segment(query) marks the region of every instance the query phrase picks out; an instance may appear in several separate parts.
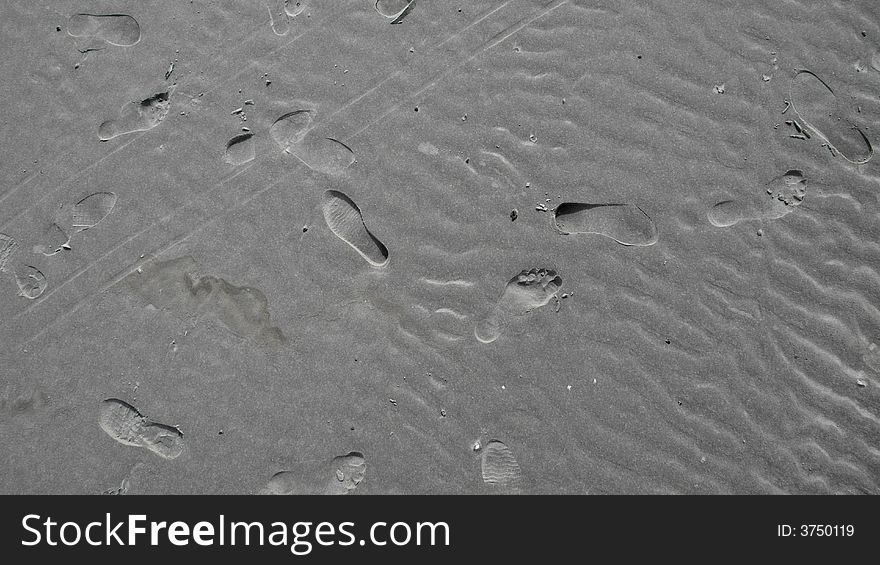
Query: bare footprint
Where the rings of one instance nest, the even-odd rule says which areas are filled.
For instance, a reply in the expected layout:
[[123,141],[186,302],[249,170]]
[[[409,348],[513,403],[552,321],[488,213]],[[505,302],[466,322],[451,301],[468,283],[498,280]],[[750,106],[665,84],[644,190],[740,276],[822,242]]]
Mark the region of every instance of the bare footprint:
[[735,225],[743,221],[758,220],[771,220],[784,217],[805,199],[807,181],[801,170],[790,170],[782,175],[771,180],[767,185],[765,194],[757,200],[728,200],[717,203],[707,213],[708,220],[714,227],[726,227]]
[[246,133],[235,136],[227,142],[224,158],[225,162],[234,166],[238,166],[252,161],[256,157],[254,137],[253,133]]
[[306,2],[303,0],[284,0],[284,10],[288,17],[293,18],[301,14],[306,8]]
[[284,36],[288,33],[290,28],[288,15],[285,8],[285,3],[280,0],[267,0],[266,5],[267,10],[270,16],[270,23],[273,33],[278,36]]
[[555,228],[562,234],[595,234],[607,237],[623,245],[630,246],[650,246],[658,242],[658,233],[655,223],[641,208],[632,204],[607,204],[563,203],[556,208],[554,215]]
[[328,226],[334,234],[353,248],[369,263],[375,267],[382,267],[387,264],[389,257],[388,249],[366,228],[360,209],[348,196],[341,192],[333,190],[327,190],[324,194],[322,208],[325,220]]
[[355,490],[365,477],[366,463],[363,454],[359,452],[351,452],[346,455],[336,457],[329,462],[309,462],[297,464],[297,469],[279,472],[272,476],[265,488],[260,492],[264,494],[287,495],[294,494],[343,495]]
[[492,487],[500,489],[501,492],[514,493],[520,492],[523,480],[521,469],[512,452],[507,445],[500,441],[492,440],[484,447],[481,458],[481,469],[483,481]]
[[122,400],[111,398],[103,401],[100,408],[99,425],[111,438],[125,445],[145,448],[154,453],[166,459],[174,459],[180,455],[184,447],[183,440],[183,435],[178,428],[149,421],[139,413],[137,409]]
[[79,201],[74,206],[72,217],[72,227],[76,233],[90,229],[95,227],[109,215],[114,208],[117,201],[117,197],[115,193],[109,192],[98,192],[87,196]]
[[302,141],[311,126],[313,118],[313,110],[301,109],[284,114],[273,122],[269,129],[270,136],[282,151],[289,151],[292,146]]
[[296,156],[308,167],[314,171],[330,175],[340,175],[355,162],[355,156],[351,148],[340,141],[330,138],[315,136],[306,136],[305,138],[288,148],[288,152]]
[[139,42],[141,36],[140,27],[137,21],[132,16],[121,14],[102,15],[84,14],[75,14],[68,19],[68,34],[73,37],[82,38],[96,38],[116,46],[132,46]]
[[125,105],[117,118],[105,121],[99,127],[98,133],[100,141],[106,141],[125,134],[153,129],[167,117],[170,109],[170,91],[165,91],[154,95],[139,102],[132,102]]
[[45,275],[39,270],[32,266],[25,266],[15,271],[16,283],[19,289],[18,295],[28,299],[33,300],[42,295],[47,286],[47,281]]
[[375,6],[376,11],[381,15],[391,20],[392,25],[398,23],[414,8],[415,0],[377,0]]
[[840,154],[848,161],[855,164],[863,164],[869,161],[873,155],[873,147],[865,134],[856,123],[859,118],[858,106],[849,103],[846,98],[837,96],[831,86],[810,70],[799,70],[790,82],[790,99],[794,110],[803,126],[829,146],[829,149]]
[[508,282],[499,300],[487,315],[475,326],[474,333],[478,341],[485,344],[495,341],[501,334],[504,328],[514,317],[526,314],[549,303],[556,296],[562,286],[562,279],[555,271],[548,269],[532,269],[522,271]]

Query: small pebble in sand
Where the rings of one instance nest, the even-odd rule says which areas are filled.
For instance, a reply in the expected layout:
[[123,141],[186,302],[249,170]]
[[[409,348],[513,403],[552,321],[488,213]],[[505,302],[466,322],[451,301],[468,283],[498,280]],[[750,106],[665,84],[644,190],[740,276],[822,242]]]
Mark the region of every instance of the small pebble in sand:
[[762,74],[762,78],[761,76],[763,82],[768,82],[770,81],[772,77],[768,75],[764,74]]
[[444,419],[447,415],[447,411],[445,409],[441,409],[440,412],[441,417],[444,417]]
[[857,385],[860,387],[866,387],[867,385],[867,383],[862,379],[857,379]]
[[513,209],[509,214],[511,221],[515,221],[518,217],[518,213],[517,209]]
[[481,450],[481,443],[478,439],[477,441],[475,441],[472,447],[473,452],[477,452]]
[[723,83],[719,85],[715,85],[712,90],[717,94],[724,94],[725,90],[725,84]]
[[762,237],[763,235],[763,231],[762,229],[758,229],[757,231],[757,235],[758,237]]

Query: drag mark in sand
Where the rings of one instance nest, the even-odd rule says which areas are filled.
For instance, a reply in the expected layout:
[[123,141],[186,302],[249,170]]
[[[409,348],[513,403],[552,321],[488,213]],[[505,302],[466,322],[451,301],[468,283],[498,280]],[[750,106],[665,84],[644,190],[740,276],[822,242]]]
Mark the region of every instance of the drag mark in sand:
[[474,334],[477,340],[485,344],[491,343],[499,338],[505,326],[515,317],[524,315],[549,303],[558,293],[562,286],[562,279],[553,269],[534,269],[524,270],[512,278],[506,285],[500,298],[490,311],[475,327]]
[[652,246],[659,240],[658,231],[654,222],[641,208],[632,204],[607,204],[563,203],[554,211],[554,221],[556,229],[563,234],[594,234],[606,237],[626,246]]
[[287,340],[279,328],[272,326],[268,309],[268,301],[263,293],[250,287],[237,287],[220,278],[208,275],[197,276],[198,266],[192,257],[186,256],[164,261],[155,260],[147,262],[121,280],[133,293],[157,309],[169,311],[179,316],[208,316],[219,322],[229,331],[240,338],[252,340],[261,345],[274,346],[284,344]]
[[801,170],[790,170],[782,175],[773,179],[767,184],[766,195],[760,198],[729,200],[722,201],[714,205],[707,213],[708,220],[714,227],[729,227],[744,221],[759,220],[770,220],[782,218],[792,212],[805,199],[807,181]]
[[183,440],[183,434],[175,427],[149,421],[135,408],[122,400],[112,398],[102,401],[99,416],[99,425],[111,438],[124,445],[144,448],[166,459],[176,459],[182,452],[184,447]]
[[389,255],[387,248],[367,228],[359,208],[348,196],[341,192],[333,190],[327,190],[324,194],[322,208],[324,217],[328,226],[335,235],[354,249],[369,263],[375,267],[383,267],[388,263]]
[[77,14],[70,16],[68,22],[68,34],[73,37],[80,38],[94,38],[102,40],[112,45],[121,46],[132,46],[140,41],[141,33],[139,24],[136,19],[128,15],[122,14],[99,15],[87,14]]
[[125,105],[117,118],[108,120],[99,125],[98,134],[100,141],[106,141],[125,134],[150,130],[154,128],[166,118],[170,109],[170,91],[166,91],[151,96],[139,102],[132,102]]

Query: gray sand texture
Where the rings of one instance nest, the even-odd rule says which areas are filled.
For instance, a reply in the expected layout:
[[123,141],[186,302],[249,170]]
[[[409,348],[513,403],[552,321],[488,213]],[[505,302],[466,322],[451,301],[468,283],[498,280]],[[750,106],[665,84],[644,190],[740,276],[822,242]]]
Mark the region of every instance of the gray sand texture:
[[475,0],[459,3],[398,0],[286,0],[146,3],[133,0],[8,1],[1,22],[4,115],[0,167],[0,492],[7,494],[675,494],[880,493],[880,159],[880,21],[874,1]]

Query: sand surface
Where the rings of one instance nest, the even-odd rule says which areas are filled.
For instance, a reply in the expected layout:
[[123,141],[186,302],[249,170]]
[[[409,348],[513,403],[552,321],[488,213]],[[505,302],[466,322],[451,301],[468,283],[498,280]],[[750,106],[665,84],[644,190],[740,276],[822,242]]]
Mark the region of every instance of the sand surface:
[[265,1],[7,0],[0,19],[2,122],[0,177],[0,493],[879,493],[880,486],[880,156],[880,10],[875,1],[472,0],[467,2],[379,0]]

